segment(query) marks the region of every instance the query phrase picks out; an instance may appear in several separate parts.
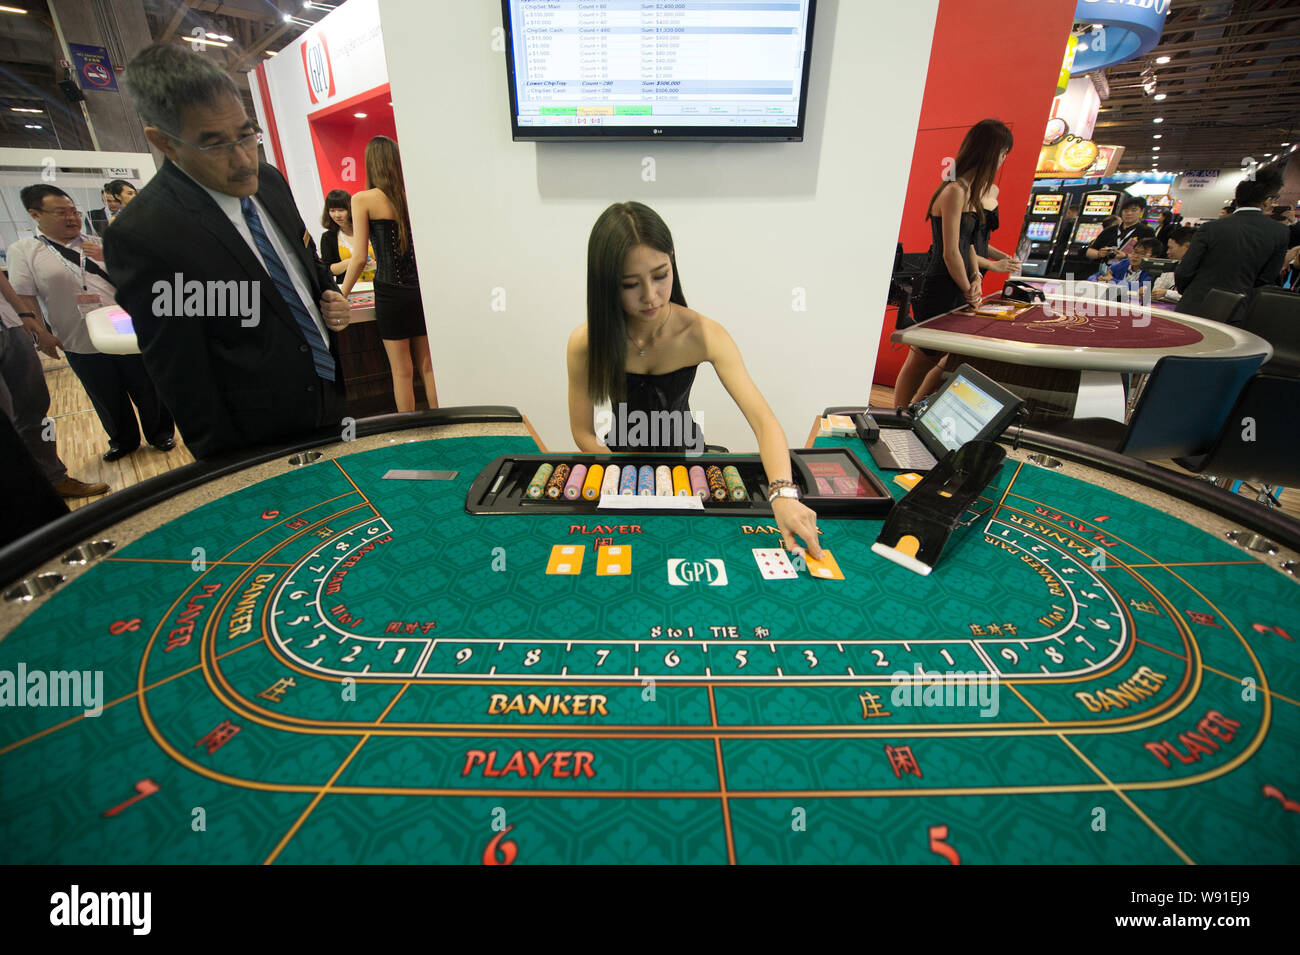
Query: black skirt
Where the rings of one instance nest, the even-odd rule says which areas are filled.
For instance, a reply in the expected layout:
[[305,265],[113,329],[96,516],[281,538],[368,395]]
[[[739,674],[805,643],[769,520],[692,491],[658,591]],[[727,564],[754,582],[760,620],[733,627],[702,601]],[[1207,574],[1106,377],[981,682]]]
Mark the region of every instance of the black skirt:
[[375,304],[375,315],[380,337],[387,340],[397,340],[428,336],[419,287],[386,283],[375,280],[374,284]]

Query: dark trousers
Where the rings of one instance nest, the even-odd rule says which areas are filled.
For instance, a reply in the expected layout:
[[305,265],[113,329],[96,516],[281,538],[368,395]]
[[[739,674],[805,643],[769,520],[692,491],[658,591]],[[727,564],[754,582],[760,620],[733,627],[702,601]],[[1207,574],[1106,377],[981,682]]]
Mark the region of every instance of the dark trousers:
[[34,458],[7,415],[0,414],[0,460],[5,463],[0,469],[0,491],[4,504],[0,509],[0,548],[37,529],[43,525],[68,513],[68,508],[43,474],[41,467]]
[[24,327],[0,329],[0,415],[10,420],[43,473],[51,484],[59,484],[67,475],[66,467],[58,457],[53,427],[47,427],[50,398],[41,363],[33,344],[31,334]]
[[[173,437],[175,429],[173,418],[160,399],[139,355],[90,354],[65,352],[70,366],[82,383],[109,438],[110,447],[130,451],[140,445],[140,426],[144,429],[145,438],[151,444],[157,445]],[[140,425],[137,426],[133,404],[139,412]]]

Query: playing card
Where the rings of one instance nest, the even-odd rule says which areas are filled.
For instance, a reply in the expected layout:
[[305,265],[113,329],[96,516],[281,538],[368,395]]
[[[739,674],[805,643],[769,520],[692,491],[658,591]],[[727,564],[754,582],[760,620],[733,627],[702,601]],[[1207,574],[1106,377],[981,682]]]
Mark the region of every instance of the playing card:
[[597,575],[628,575],[631,571],[631,546],[626,544],[620,545],[606,545],[598,549]]
[[584,557],[585,545],[579,544],[558,544],[553,546],[546,570],[546,574],[580,574]]
[[753,554],[759,569],[764,579],[770,580],[783,579],[794,579],[797,574],[789,558],[784,550],[780,548],[770,549],[753,549]]
[[826,579],[844,579],[844,576],[830,550],[823,548],[823,558],[818,560],[805,553],[804,559],[811,576]]

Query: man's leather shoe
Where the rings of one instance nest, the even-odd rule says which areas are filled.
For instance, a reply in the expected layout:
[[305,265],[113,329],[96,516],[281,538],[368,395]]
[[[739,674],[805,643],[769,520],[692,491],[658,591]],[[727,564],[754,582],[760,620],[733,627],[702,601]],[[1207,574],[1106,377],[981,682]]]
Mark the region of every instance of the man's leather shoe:
[[124,448],[110,446],[110,450],[103,454],[102,459],[106,462],[110,462],[115,461],[134,452],[137,448],[124,449]]
[[176,446],[175,438],[169,437],[163,441],[152,445],[157,450],[161,452],[167,452],[173,450]]
[[71,477],[66,477],[61,481],[52,485],[58,494],[65,498],[76,498],[100,495],[108,493],[110,489],[108,485],[103,483],[88,484]]

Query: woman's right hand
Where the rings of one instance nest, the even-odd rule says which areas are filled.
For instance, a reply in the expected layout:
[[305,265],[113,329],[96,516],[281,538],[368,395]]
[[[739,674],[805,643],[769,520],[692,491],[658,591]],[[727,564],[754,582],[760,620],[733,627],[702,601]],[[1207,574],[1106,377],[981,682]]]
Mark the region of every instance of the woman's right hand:
[[981,287],[978,281],[972,281],[968,286],[964,294],[966,302],[973,307],[978,306],[982,300],[982,296]]

